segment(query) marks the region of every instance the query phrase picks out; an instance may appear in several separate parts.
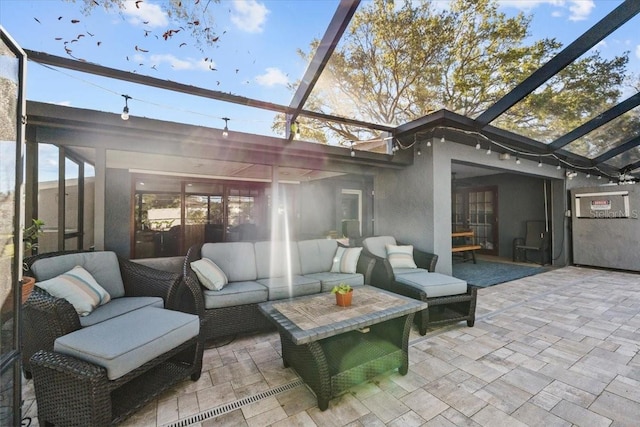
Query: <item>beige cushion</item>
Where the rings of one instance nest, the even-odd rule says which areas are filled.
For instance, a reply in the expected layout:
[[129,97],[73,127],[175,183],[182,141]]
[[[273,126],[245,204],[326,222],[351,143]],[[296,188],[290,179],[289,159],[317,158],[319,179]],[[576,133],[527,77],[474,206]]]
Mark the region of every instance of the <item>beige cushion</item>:
[[400,246],[387,244],[386,247],[387,254],[387,258],[392,268],[418,268],[413,259],[413,245]]
[[228,283],[228,279],[226,275],[214,262],[207,258],[201,259],[190,263],[191,267],[196,274],[202,285],[211,290],[220,290]]
[[87,316],[97,307],[110,301],[111,298],[108,292],[96,282],[92,275],[81,266],[77,266],[72,269],[54,278],[36,283],[37,286],[43,289],[53,296],[64,299],[71,303],[80,316]]
[[361,247],[353,248],[348,248],[338,247],[335,255],[333,261],[332,267],[330,271],[334,273],[356,273],[357,263],[362,249]]

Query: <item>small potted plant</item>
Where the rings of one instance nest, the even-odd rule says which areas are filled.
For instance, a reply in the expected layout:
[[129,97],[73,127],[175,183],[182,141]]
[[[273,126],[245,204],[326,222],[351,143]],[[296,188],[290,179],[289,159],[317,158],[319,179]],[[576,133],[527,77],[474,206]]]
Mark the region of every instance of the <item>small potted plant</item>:
[[343,307],[351,306],[352,297],[353,293],[353,288],[349,285],[345,283],[341,283],[333,288],[331,292],[336,295],[336,304]]
[[[24,251],[31,251],[37,247],[37,237],[43,233],[44,222],[39,219],[33,219],[31,225],[23,230],[23,235]],[[32,291],[35,284],[35,278],[26,276],[23,276],[22,281],[22,302],[24,303],[28,298]],[[27,265],[23,263],[23,271],[27,272],[28,268]]]

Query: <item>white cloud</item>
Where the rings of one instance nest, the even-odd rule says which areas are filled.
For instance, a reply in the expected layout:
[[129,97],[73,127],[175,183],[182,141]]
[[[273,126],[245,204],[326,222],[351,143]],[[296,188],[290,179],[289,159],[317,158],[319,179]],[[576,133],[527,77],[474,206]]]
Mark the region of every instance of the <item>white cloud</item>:
[[277,68],[269,67],[264,74],[256,76],[256,82],[261,85],[264,86],[286,85],[289,81],[288,77],[281,70]]
[[138,3],[137,6],[135,0],[127,0],[124,6],[123,13],[129,18],[129,22],[135,25],[144,25],[150,27],[156,27],[167,26],[169,22],[166,14],[159,5],[144,1]]
[[211,62],[207,62],[202,59],[194,59],[190,58],[184,59],[180,59],[170,54],[154,54],[149,57],[150,62],[149,66],[158,65],[166,63],[176,70],[209,70],[209,66],[215,67],[215,64]]
[[595,6],[594,0],[573,0],[568,8],[571,12],[569,19],[572,21],[578,21],[587,19]]
[[529,12],[530,11],[540,6],[547,5],[559,8],[551,12],[552,17],[559,17],[564,15],[563,10],[569,9],[569,20],[574,21],[578,21],[587,19],[595,7],[595,2],[592,0],[571,0],[567,1],[563,0],[499,0],[499,4],[503,7],[510,7]]
[[231,15],[231,20],[240,30],[252,33],[258,33],[263,31],[267,16],[270,12],[265,5],[254,0],[234,0],[233,5],[234,10]]
[[636,58],[637,56],[640,60],[640,44],[636,46],[635,52]]

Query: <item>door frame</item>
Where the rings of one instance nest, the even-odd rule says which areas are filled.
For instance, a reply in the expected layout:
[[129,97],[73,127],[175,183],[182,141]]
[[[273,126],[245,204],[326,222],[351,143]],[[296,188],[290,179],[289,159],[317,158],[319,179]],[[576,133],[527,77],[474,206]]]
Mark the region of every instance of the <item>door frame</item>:
[[[478,251],[478,253],[489,255],[499,255],[499,215],[498,186],[494,185],[489,186],[473,186],[456,188],[452,190],[452,231],[460,231],[458,230],[453,230],[454,224],[453,220],[456,216],[456,193],[462,194],[463,199],[462,203],[463,209],[463,219],[462,228],[467,229],[471,229],[470,222],[469,193],[491,191],[493,194],[492,198],[493,210],[492,236],[493,249],[488,249],[484,248]],[[474,244],[478,242],[476,235]]]

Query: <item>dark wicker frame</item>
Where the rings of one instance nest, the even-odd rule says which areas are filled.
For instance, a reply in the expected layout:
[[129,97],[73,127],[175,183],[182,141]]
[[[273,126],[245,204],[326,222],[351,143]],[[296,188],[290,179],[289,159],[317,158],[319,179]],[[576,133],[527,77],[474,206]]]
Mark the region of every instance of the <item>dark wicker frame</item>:
[[[40,424],[75,425],[105,425],[118,423],[173,385],[190,377],[194,381],[200,378],[204,345],[200,336],[194,338],[112,382],[106,377],[106,369],[73,357],[53,352],[53,345],[56,338],[81,328],[79,317],[72,305],[65,300],[54,297],[36,286],[23,307],[23,369],[26,377],[30,379],[33,373]],[[119,257],[118,261],[125,289],[125,296],[157,296],[163,298],[167,309],[182,309],[172,305],[170,295],[187,293],[179,291],[185,285],[181,275],[158,270],[129,261]],[[33,263],[39,259],[68,254],[77,251],[65,251],[37,255],[26,259],[25,264],[28,274]],[[201,293],[193,293],[193,300],[202,299]]]
[[[196,311],[199,315],[201,319],[201,335],[205,341],[216,339],[242,333],[248,333],[264,331],[275,331],[275,327],[268,321],[260,311],[257,303],[212,309],[205,309],[202,294],[203,289],[195,273],[190,266],[191,262],[201,259],[201,249],[202,245],[195,245],[190,248],[185,258],[183,276],[187,287],[198,290],[202,304],[196,307]],[[172,296],[180,305],[184,304],[183,298],[180,295]]]
[[[477,296],[477,288],[469,285],[465,294],[432,298],[423,290],[412,286],[397,282],[391,266],[387,259],[375,255],[363,248],[363,256],[373,259],[375,263],[372,273],[371,280],[369,284],[395,293],[429,303],[429,308],[416,313],[415,319],[421,335],[425,335],[430,326],[453,322],[466,321],[469,327],[473,327],[475,322],[475,315]],[[414,261],[418,267],[433,272],[438,259],[438,255],[414,249]]]

